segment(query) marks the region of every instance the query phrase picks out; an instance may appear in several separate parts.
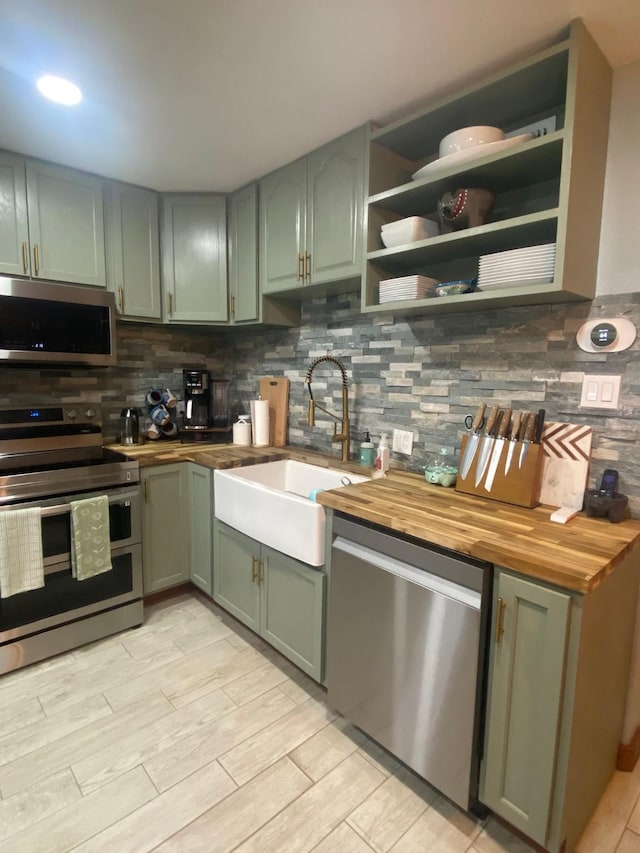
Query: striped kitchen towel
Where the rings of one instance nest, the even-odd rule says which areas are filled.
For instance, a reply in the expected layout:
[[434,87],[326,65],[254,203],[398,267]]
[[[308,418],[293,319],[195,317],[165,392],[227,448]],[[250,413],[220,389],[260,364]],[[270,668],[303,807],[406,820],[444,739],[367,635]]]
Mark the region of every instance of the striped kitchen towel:
[[110,548],[109,505],[107,495],[70,502],[71,512],[71,553],[72,575],[78,580],[85,580],[112,569]]
[[40,507],[17,510],[7,510],[0,512],[0,597],[4,598],[27,591],[42,588],[44,584],[44,572]]

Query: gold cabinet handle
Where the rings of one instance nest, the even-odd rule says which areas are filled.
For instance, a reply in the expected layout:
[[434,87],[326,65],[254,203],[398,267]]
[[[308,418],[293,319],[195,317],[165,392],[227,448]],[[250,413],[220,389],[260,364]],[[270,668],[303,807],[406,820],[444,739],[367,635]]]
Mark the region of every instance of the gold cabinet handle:
[[258,567],[258,581],[257,579],[258,584],[261,584],[263,580],[263,574],[264,564],[263,560],[259,559],[258,559],[257,563]]
[[23,241],[22,246],[22,251],[23,269],[25,274],[27,274],[28,270],[29,257],[27,243]]
[[296,281],[304,281],[304,256],[301,252],[297,256],[297,264]]
[[231,320],[235,317],[235,296],[233,295],[229,295],[229,314]]
[[501,641],[502,636],[504,632],[504,612],[506,608],[506,604],[502,598],[498,596],[497,603],[497,607],[494,643],[499,644]]
[[252,555],[252,583],[258,583],[258,572],[257,568],[259,560],[257,556]]
[[118,287],[119,293],[119,301],[120,313],[124,313],[124,291],[123,286]]
[[305,253],[304,260],[304,277],[309,280],[311,276],[311,257],[309,253]]
[[173,297],[172,293],[168,293],[168,313],[170,317],[173,313]]
[[39,248],[36,243],[33,248],[35,273],[36,277],[39,273],[40,266],[39,259]]

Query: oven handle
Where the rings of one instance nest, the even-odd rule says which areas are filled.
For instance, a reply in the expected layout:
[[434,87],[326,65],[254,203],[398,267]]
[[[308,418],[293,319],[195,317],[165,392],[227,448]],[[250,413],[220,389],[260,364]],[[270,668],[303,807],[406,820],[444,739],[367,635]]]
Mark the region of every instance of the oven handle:
[[[70,502],[66,504],[60,504],[52,506],[41,507],[41,517],[45,517],[67,513],[71,512]],[[109,504],[117,504],[122,503],[126,506],[131,504],[131,496],[119,496],[113,500],[109,500]]]

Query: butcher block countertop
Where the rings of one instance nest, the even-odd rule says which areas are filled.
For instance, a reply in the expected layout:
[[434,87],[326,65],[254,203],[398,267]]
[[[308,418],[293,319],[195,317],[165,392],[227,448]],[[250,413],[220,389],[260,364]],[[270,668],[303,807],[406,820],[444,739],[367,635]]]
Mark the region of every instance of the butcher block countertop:
[[[533,578],[581,593],[592,591],[640,542],[640,520],[627,520],[615,525],[604,519],[588,518],[581,513],[566,524],[551,522],[549,517],[554,508],[542,505],[532,510],[457,492],[453,489],[429,484],[417,474],[392,471],[385,478],[318,494],[317,501],[326,507],[413,537],[518,571]],[[640,548],[637,557],[640,568]]]
[[[453,489],[429,484],[419,474],[391,470],[387,477],[318,494],[317,501],[326,507],[417,539],[516,570],[532,578],[581,593],[592,591],[635,548],[640,569],[640,520],[631,519],[613,525],[606,519],[587,518],[582,512],[565,524],[550,522],[549,517],[554,508],[542,505],[532,510],[457,492]],[[335,457],[291,446],[258,448],[233,445],[185,444],[163,442],[132,446],[116,445],[111,446],[139,462],[141,468],[186,461],[190,461],[212,468],[230,468],[289,458],[358,473],[367,473],[356,463],[342,463]]]

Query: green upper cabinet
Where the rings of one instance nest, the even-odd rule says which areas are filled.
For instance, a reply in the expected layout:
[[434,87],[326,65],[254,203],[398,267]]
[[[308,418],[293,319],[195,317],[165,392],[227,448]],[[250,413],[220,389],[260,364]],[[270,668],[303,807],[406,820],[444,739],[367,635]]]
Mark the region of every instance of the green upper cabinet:
[[260,281],[262,294],[298,295],[304,287],[351,279],[360,275],[362,260],[367,127],[361,127],[264,178],[260,183]]
[[257,184],[252,184],[235,193],[229,198],[228,221],[229,275],[230,319],[236,323],[256,321],[259,319],[258,287],[257,224]]
[[162,219],[162,277],[164,296],[164,316],[169,323],[218,323],[228,321],[226,221],[226,197],[222,195],[164,196]]
[[25,168],[25,161],[22,157],[0,151],[0,273],[7,275],[30,275],[30,259]]
[[103,181],[97,177],[55,165],[27,160],[26,169],[31,266],[30,270],[33,277],[83,284],[106,286],[103,198]]
[[155,192],[129,185],[112,182],[108,196],[107,239],[108,246],[107,263],[108,288],[115,293],[118,315],[124,318],[161,320],[159,230],[158,197]]

